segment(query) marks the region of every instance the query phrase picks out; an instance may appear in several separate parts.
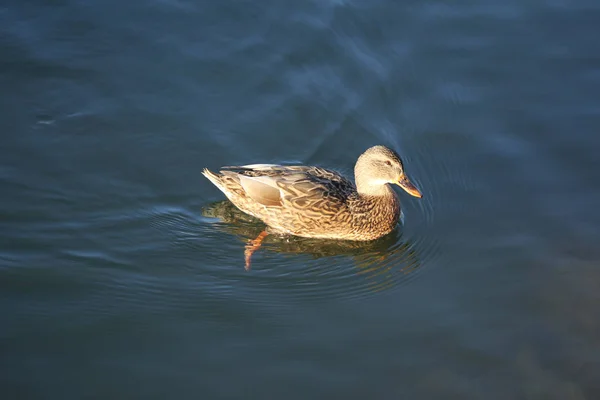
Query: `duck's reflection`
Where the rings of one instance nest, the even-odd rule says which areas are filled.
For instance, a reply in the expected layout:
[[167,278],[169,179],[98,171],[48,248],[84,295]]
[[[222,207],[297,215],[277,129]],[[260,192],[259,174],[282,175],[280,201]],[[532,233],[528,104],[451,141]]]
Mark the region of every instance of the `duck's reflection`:
[[[399,228],[380,239],[367,242],[305,238],[294,236],[269,235],[260,251],[269,251],[286,254],[302,254],[318,258],[340,256],[352,257],[360,273],[375,275],[400,272],[408,274],[418,269],[420,264],[416,251],[411,242],[404,240]],[[261,221],[238,210],[231,202],[225,200],[205,206],[202,211],[203,216],[211,218],[217,218],[226,223],[217,225],[220,229],[229,234],[236,236],[245,243],[249,243],[259,235],[265,228]]]

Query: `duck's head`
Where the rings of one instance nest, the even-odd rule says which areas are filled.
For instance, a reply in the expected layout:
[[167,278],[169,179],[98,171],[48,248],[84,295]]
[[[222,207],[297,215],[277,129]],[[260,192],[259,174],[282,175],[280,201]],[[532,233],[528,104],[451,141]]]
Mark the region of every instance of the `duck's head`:
[[355,166],[355,177],[358,193],[373,194],[381,193],[386,184],[396,184],[402,188],[411,195],[420,198],[422,197],[422,193],[412,184],[405,172],[402,161],[396,152],[384,146],[378,145],[367,149],[359,158]]

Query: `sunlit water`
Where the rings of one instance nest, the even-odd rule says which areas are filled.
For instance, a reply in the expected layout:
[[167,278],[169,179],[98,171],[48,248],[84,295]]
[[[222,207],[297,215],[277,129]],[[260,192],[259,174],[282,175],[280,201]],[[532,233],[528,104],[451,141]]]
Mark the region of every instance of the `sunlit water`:
[[[2,398],[327,398],[594,399],[600,397],[600,211],[600,60],[598,53],[600,5],[591,1],[494,2],[352,1],[258,2],[209,1],[91,2],[75,1],[10,2],[0,8],[0,110],[3,122],[0,149],[0,329]],[[392,234],[374,242],[354,243],[271,236],[254,255],[251,270],[244,270],[244,245],[265,226],[237,211],[199,172],[205,167],[268,162],[319,165],[350,175],[358,154],[376,143],[393,147],[402,155],[407,172],[425,195],[421,201],[400,192],[405,221]]]

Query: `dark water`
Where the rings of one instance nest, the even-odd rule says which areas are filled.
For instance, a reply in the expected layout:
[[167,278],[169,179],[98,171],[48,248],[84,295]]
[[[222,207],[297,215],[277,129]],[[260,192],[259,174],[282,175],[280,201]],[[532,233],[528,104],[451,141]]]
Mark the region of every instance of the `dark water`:
[[[600,396],[600,33],[600,4],[596,1],[302,1],[8,1],[0,6],[0,117],[3,125],[0,149],[0,333],[2,398],[120,398],[451,399],[594,399]],[[200,173],[203,167],[262,162],[298,162],[321,165],[350,173],[358,154],[375,143],[394,147],[403,156],[407,170],[426,196],[420,201],[401,193],[406,224],[391,235],[371,244],[356,245],[291,238],[270,238],[254,257],[252,271],[243,270],[243,245],[263,227],[235,211]]]

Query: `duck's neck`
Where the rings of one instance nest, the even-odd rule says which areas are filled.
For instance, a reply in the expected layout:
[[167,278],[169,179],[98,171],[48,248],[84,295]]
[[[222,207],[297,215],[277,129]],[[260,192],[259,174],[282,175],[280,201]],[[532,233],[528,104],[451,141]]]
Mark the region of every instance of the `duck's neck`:
[[358,200],[355,205],[357,214],[368,214],[370,223],[377,226],[382,231],[389,232],[397,224],[400,214],[400,204],[399,199],[395,191],[391,188],[389,184],[382,184],[384,185],[357,186],[358,196]]

